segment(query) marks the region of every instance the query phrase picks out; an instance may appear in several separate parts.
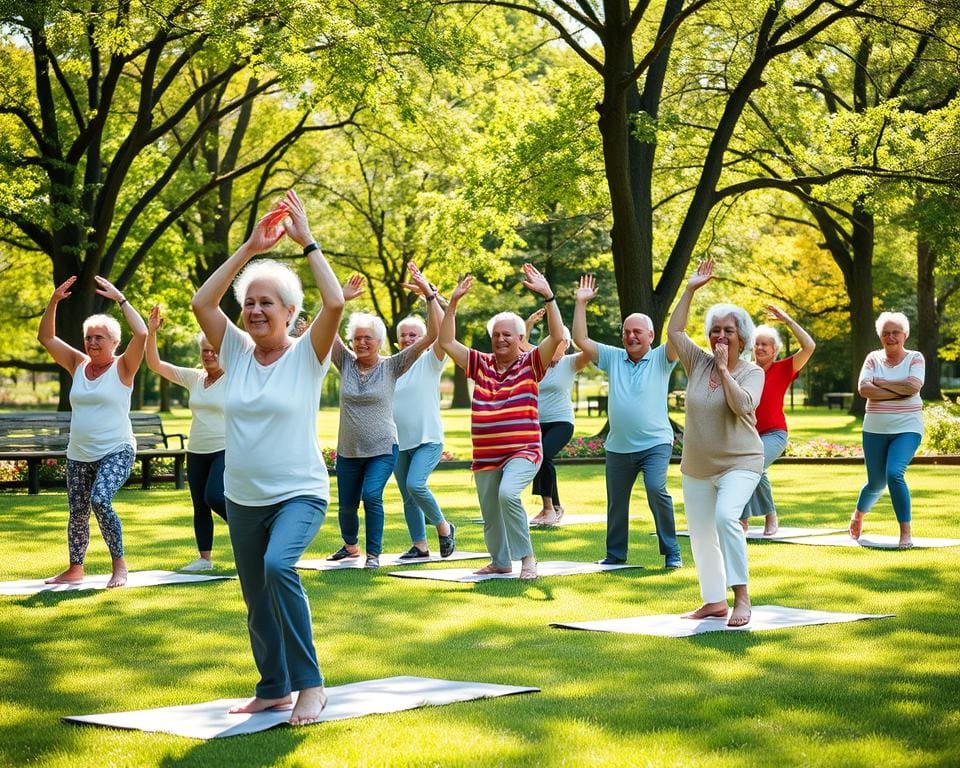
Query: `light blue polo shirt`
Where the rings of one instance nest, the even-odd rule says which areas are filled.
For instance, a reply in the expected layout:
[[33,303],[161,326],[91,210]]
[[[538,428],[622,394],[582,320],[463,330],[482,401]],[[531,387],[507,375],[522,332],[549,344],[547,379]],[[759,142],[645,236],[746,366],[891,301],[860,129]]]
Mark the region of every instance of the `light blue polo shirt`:
[[670,375],[677,361],[668,361],[666,344],[651,349],[636,363],[632,362],[624,349],[598,343],[598,367],[608,374],[608,414],[610,429],[605,445],[606,450],[618,453],[630,453],[647,450],[656,446],[673,443],[673,432],[668,419],[667,400]]

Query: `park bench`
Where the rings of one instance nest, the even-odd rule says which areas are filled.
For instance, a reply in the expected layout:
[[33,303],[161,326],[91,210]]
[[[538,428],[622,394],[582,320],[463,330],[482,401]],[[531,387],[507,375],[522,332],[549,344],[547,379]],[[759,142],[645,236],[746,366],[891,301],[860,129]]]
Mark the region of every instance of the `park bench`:
[[[0,413],[0,461],[26,461],[28,466],[27,488],[30,494],[40,493],[40,465],[48,459],[65,459],[70,427],[71,412],[33,411]],[[153,413],[131,412],[130,416],[137,445],[137,458],[141,464],[141,487],[148,490],[151,486],[151,465],[153,459],[174,458],[174,481],[178,489],[184,488],[184,469],[186,453],[184,441],[185,436],[181,434],[165,434],[160,416]],[[173,447],[170,442],[179,438],[179,447]]]
[[607,412],[608,400],[608,395],[599,395],[597,396],[587,396],[587,404],[588,416],[592,415],[593,410],[596,409],[598,416]]
[[825,400],[829,411],[835,406],[843,410],[847,410],[851,406],[854,395],[852,392],[831,392],[825,394]]

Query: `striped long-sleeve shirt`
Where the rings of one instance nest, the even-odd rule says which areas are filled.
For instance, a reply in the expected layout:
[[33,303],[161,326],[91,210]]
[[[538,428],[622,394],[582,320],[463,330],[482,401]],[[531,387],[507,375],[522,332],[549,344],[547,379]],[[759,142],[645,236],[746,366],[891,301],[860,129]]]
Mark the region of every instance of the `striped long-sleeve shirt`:
[[470,349],[466,374],[475,384],[471,408],[471,434],[473,446],[472,470],[479,471],[498,469],[511,459],[523,457],[538,465],[542,458],[541,436],[538,415],[538,398],[539,382],[546,372],[537,348],[523,354],[502,373],[497,372],[494,355]]
[[[879,434],[896,434],[908,432],[923,434],[924,428],[922,409],[922,400],[918,392],[909,396],[886,400],[867,400],[862,431]],[[875,377],[892,381],[909,381],[918,387],[922,386],[925,375],[925,361],[923,355],[916,351],[908,351],[903,359],[895,367],[887,364],[884,350],[876,350],[867,355],[858,378],[860,383],[871,382]]]

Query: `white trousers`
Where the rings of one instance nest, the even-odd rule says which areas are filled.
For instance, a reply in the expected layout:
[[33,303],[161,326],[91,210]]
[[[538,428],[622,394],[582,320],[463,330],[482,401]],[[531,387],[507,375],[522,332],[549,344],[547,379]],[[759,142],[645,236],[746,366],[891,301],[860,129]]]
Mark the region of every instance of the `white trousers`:
[[726,602],[728,587],[748,584],[747,549],[745,535],[739,521],[744,506],[754,492],[760,478],[759,473],[743,470],[732,470],[714,478],[702,479],[681,475],[685,510],[693,555],[704,602]]

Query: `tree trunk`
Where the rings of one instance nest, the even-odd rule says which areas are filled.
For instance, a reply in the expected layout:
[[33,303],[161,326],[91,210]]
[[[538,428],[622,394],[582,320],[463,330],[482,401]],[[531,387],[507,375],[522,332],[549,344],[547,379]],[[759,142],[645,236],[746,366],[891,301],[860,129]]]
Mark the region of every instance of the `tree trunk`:
[[875,326],[872,277],[875,226],[873,215],[864,210],[861,200],[854,203],[851,244],[852,248],[852,268],[849,272],[850,279],[845,272],[846,287],[850,301],[851,343],[852,354],[850,378],[850,386],[854,396],[849,413],[861,417],[865,411],[865,401],[858,393],[858,377],[864,359],[878,344]]
[[936,248],[927,240],[918,235],[917,244],[917,302],[918,320],[914,335],[916,347],[924,356],[926,373],[924,383],[920,393],[924,400],[941,400],[939,346],[940,339],[939,316],[937,309],[936,286],[934,273],[937,261]]
[[458,366],[454,366],[454,385],[452,407],[457,408],[469,408],[471,404],[468,382],[464,370]]

